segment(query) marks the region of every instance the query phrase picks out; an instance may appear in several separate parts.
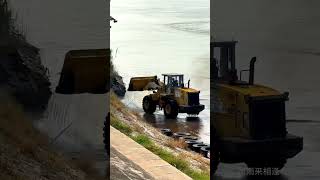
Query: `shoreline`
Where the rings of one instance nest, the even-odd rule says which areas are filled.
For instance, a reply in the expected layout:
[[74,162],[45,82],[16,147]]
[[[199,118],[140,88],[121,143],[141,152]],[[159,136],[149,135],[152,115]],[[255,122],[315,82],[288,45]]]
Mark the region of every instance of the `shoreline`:
[[110,111],[111,113],[111,120],[110,124],[118,130],[149,150],[181,171],[190,176],[194,179],[210,179],[210,159],[205,158],[199,154],[186,150],[184,146],[179,142],[172,139],[164,135],[157,129],[148,124],[140,119],[142,118],[138,113],[133,111],[124,105],[118,98],[114,93],[111,93],[110,101],[111,107]]

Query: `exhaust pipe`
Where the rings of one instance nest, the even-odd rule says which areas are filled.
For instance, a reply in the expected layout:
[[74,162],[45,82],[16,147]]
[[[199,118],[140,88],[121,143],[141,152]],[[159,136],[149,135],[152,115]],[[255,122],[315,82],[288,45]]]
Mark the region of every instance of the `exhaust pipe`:
[[256,59],[256,57],[253,57],[250,62],[250,68],[249,72],[250,70],[249,74],[250,72],[249,77],[249,85],[253,85],[254,83],[254,71]]

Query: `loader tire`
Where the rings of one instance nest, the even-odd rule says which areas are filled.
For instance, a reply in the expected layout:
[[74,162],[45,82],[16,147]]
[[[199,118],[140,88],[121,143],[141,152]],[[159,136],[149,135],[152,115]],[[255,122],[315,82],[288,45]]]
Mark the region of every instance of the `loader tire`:
[[75,80],[74,75],[71,71],[67,71],[63,73],[62,72],[59,84],[57,91],[57,92],[66,94],[70,94],[74,93],[75,87]]
[[193,145],[196,144],[203,144],[203,142],[198,140],[186,140],[185,143],[189,146],[187,147],[191,150]]
[[209,146],[203,147],[200,149],[200,153],[205,157],[208,158],[208,152],[210,152],[210,144]]
[[145,96],[143,99],[142,105],[145,112],[149,114],[153,114],[155,112],[156,108],[156,104],[152,99],[150,96]]
[[175,119],[177,117],[178,113],[178,105],[176,101],[172,100],[168,100],[165,105],[164,109],[164,113],[167,119],[168,118]]
[[217,132],[215,128],[212,129],[213,134],[212,143],[212,147],[210,151],[210,158],[212,163],[211,168],[212,166],[211,171],[213,173],[214,175],[217,170],[221,160],[220,159],[220,151],[218,143],[218,137]]
[[166,129],[161,129],[161,131],[164,135],[168,136],[172,136],[173,134],[173,133],[170,129],[164,128]]
[[105,120],[104,122],[103,133],[103,140],[105,149],[109,157],[110,155],[110,122],[109,124],[110,120],[110,113],[108,113],[108,115]]
[[214,175],[217,170],[220,163],[220,152],[215,150],[211,152],[214,152],[209,154],[213,154],[209,156],[211,157],[210,158],[212,163],[212,166],[211,171]]

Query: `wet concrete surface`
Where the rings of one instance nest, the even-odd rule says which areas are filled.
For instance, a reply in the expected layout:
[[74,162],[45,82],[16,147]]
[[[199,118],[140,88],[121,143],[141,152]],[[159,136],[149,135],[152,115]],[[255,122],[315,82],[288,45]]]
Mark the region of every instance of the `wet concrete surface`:
[[110,179],[113,180],[145,180],[152,179],[151,176],[150,176],[139,167],[125,157],[119,153],[113,148],[111,147],[110,171],[111,172]]
[[[110,165],[108,161],[108,156],[103,146],[101,146],[93,149],[89,147],[82,149],[78,151],[74,151],[64,152],[67,156],[73,159],[74,161],[79,162],[88,163],[92,165],[97,169],[101,177],[107,177],[104,179],[109,179],[110,176],[110,180],[145,180],[152,179],[152,177],[142,169],[135,164],[124,156],[117,152],[114,148],[110,147]],[[110,168],[110,175],[106,175],[108,174],[107,168]]]

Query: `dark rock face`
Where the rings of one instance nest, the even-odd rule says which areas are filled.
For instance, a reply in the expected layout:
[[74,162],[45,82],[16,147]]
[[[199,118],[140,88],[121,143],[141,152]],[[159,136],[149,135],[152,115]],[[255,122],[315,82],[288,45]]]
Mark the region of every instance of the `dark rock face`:
[[114,93],[120,97],[123,97],[125,95],[126,91],[125,85],[121,76],[116,73],[114,73],[111,77],[111,88],[114,92]]
[[110,61],[110,74],[111,88],[116,95],[120,97],[124,97],[126,92],[125,82],[124,84],[123,79],[121,76],[120,76],[116,70],[112,61]]
[[9,92],[15,96],[18,102],[24,105],[25,109],[35,111],[44,111],[50,98],[52,93],[50,89],[50,83],[47,70],[41,63],[41,61],[38,49],[30,45],[26,44],[18,47],[12,47],[8,46],[4,47],[0,47],[0,86],[8,88]]

